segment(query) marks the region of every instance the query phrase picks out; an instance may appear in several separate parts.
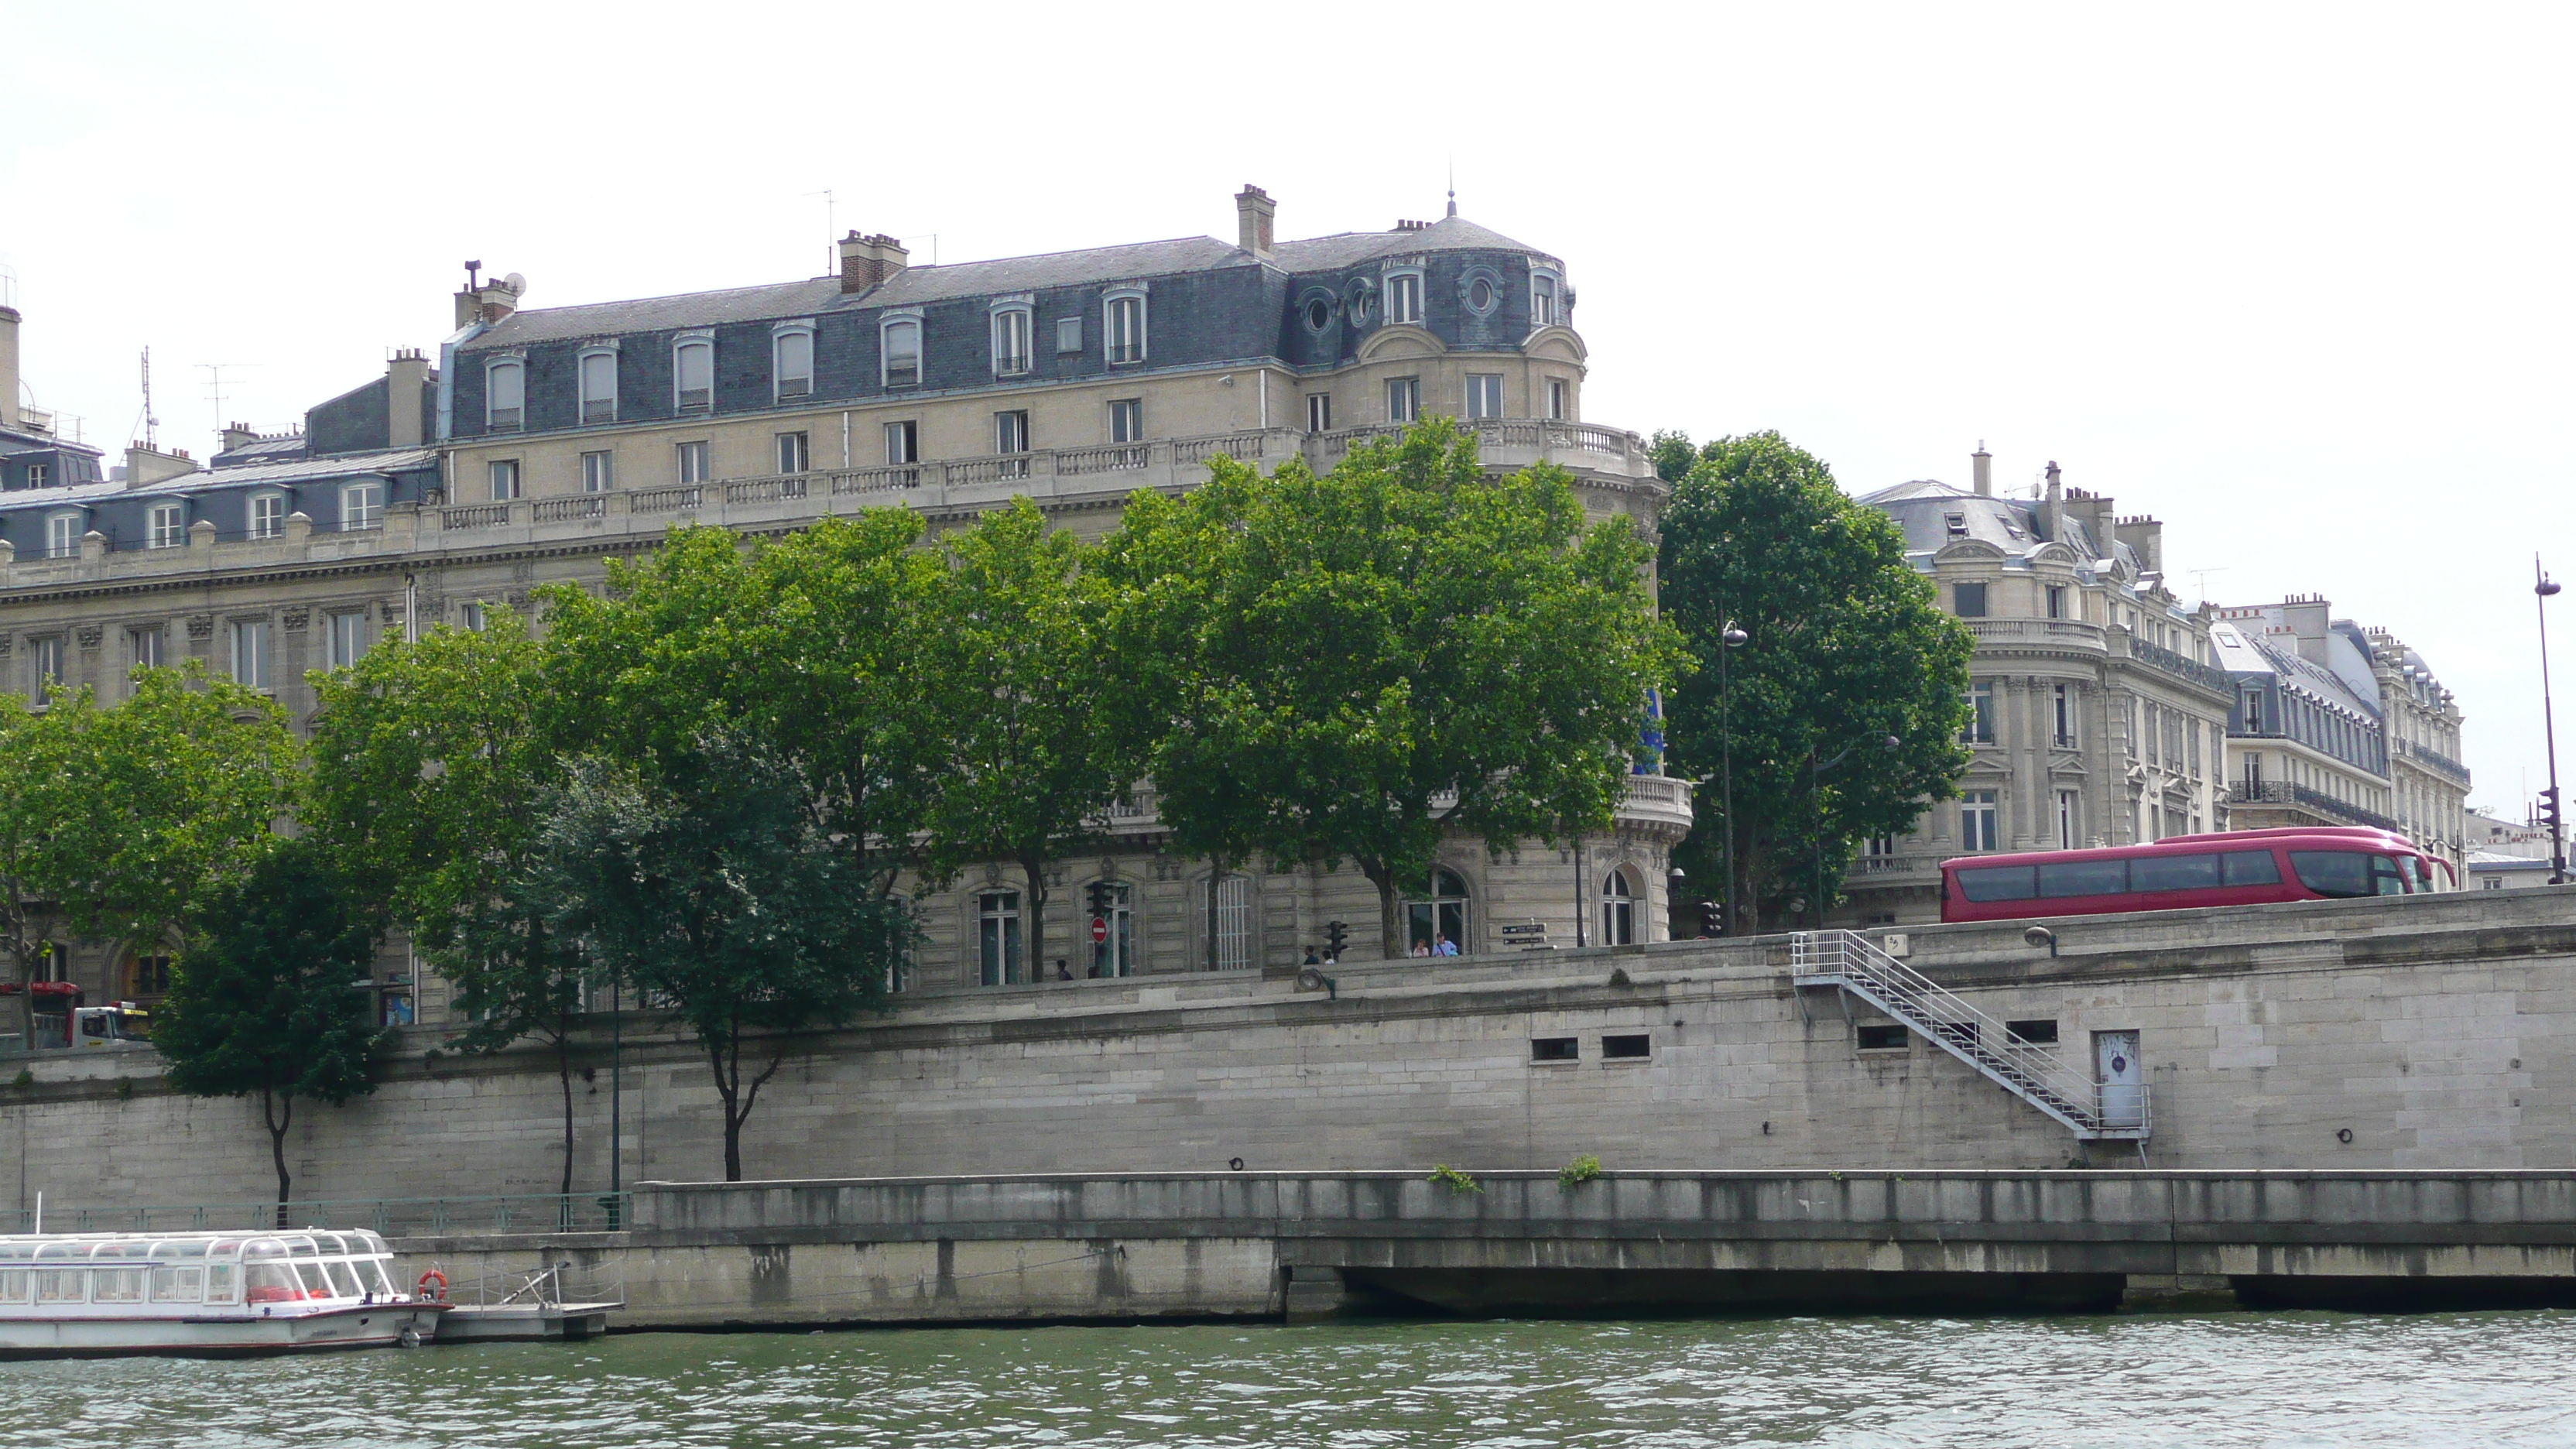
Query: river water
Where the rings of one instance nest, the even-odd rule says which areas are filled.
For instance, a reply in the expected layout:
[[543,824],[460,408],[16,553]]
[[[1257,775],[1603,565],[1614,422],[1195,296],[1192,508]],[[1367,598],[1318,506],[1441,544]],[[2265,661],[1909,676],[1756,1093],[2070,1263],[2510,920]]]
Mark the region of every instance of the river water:
[[1280,1446],[1897,1446],[2503,1446],[2576,1444],[2576,1314],[2552,1311],[2380,1317],[2301,1313],[2036,1319],[1808,1319],[1605,1323],[1389,1322],[1357,1325],[902,1330],[760,1335],[637,1334],[583,1344],[462,1346],[253,1361],[126,1360],[0,1364],[0,1445],[329,1449],[384,1446]]

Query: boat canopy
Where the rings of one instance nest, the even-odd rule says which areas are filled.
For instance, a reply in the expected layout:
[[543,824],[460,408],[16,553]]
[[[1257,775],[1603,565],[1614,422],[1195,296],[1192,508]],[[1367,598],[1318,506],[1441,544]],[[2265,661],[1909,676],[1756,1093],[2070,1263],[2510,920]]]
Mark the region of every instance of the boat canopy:
[[370,1230],[306,1229],[274,1232],[0,1235],[0,1266],[91,1264],[109,1265],[191,1261],[231,1262],[390,1256],[383,1238]]

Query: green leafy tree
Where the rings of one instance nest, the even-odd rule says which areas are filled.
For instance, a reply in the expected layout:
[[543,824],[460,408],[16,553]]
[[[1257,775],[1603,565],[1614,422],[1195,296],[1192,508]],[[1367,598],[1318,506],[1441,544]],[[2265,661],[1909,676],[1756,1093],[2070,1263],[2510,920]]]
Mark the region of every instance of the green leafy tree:
[[[1936,607],[1933,584],[1907,564],[1903,533],[1891,519],[1844,496],[1824,463],[1770,432],[1713,441],[1697,451],[1662,514],[1661,601],[1700,665],[1668,700],[1667,743],[1676,765],[1693,775],[1715,775],[1730,758],[1734,820],[1724,820],[1717,789],[1702,789],[1697,825],[1679,855],[1691,881],[1720,882],[1731,829],[1739,902],[1753,914],[1728,930],[1755,929],[1794,900],[1815,895],[1813,864],[1821,853],[1831,894],[1859,837],[1909,830],[1929,801],[1948,797],[1968,758],[1959,741],[1973,636]],[[1748,636],[1726,659],[1722,703],[1717,652],[1729,623]],[[1679,434],[1657,434],[1658,468],[1689,445]]]
[[178,1091],[199,1097],[258,1097],[271,1145],[277,1185],[278,1223],[284,1225],[292,1185],[283,1145],[299,1099],[338,1105],[372,1092],[391,1036],[372,1023],[372,993],[357,989],[368,975],[375,932],[363,903],[318,840],[286,841],[255,864],[243,879],[211,890],[192,914],[185,945],[154,1027],[154,1043],[165,1060],[166,1080]]
[[27,711],[12,698],[0,706],[0,943],[13,957],[23,1031],[34,1031],[28,976],[52,924],[89,939],[156,947],[172,940],[194,897],[240,877],[276,843],[274,827],[290,810],[300,782],[300,752],[275,702],[189,663],[184,669],[137,669],[126,701],[108,707],[87,690],[53,690],[43,711]]
[[571,1047],[585,1004],[585,962],[547,926],[528,889],[547,791],[560,783],[562,771],[550,731],[552,692],[543,652],[514,611],[495,609],[481,632],[439,627],[417,641],[380,644],[351,669],[312,676],[321,708],[311,743],[313,771],[303,825],[333,847],[380,893],[384,909],[409,935],[417,952],[455,985],[455,1004],[470,1023],[455,1040],[465,1050],[491,1053],[532,1037],[551,1050],[557,1068],[562,1111],[562,1193],[572,1192],[576,1120]]
[[930,816],[930,875],[945,880],[969,862],[1000,858],[1019,864],[1025,877],[1026,937],[1032,973],[1045,970],[1046,867],[1075,842],[1095,834],[1100,816],[1133,778],[1101,704],[1113,676],[1102,653],[1098,614],[1081,572],[1086,551],[1070,533],[1049,528],[1038,508],[1024,497],[945,540],[952,558],[935,627],[938,673],[957,691],[945,713],[947,757]]
[[544,670],[552,689],[545,731],[566,753],[597,753],[629,762],[682,759],[708,731],[748,729],[802,770],[815,786],[807,798],[816,826],[859,867],[858,886],[874,897],[888,896],[915,855],[947,757],[946,682],[935,667],[944,563],[920,544],[923,523],[910,509],[881,508],[823,521],[780,539],[748,542],[725,528],[676,528],[659,551],[634,563],[612,560],[604,596],[566,585],[539,590],[548,608]]
[[[1213,463],[1211,484],[1176,501],[1138,497],[1104,559],[1104,574],[1120,588],[1121,660],[1158,638],[1186,651],[1165,673],[1152,769],[1163,814],[1204,839],[1255,847],[1282,859],[1352,860],[1378,890],[1384,954],[1403,955],[1402,893],[1428,879],[1438,848],[1455,831],[1480,837],[1495,851],[1532,836],[1553,840],[1606,825],[1621,795],[1647,692],[1679,661],[1672,633],[1654,617],[1645,577],[1650,554],[1623,519],[1587,526],[1567,474],[1549,466],[1489,479],[1470,435],[1439,418],[1357,450],[1320,478],[1293,460],[1266,478],[1227,458]],[[1164,606],[1187,612],[1172,621],[1137,622],[1136,612]],[[1175,583],[1157,573],[1177,566],[1194,577]]]
[[761,1091],[782,1066],[794,1033],[843,1024],[880,1001],[911,940],[906,902],[866,890],[860,863],[816,825],[815,783],[798,765],[741,730],[703,734],[683,757],[629,764],[593,756],[573,762],[541,832],[535,883],[553,929],[690,1026],[707,1058],[724,1112],[725,1181],[742,1179],[741,1131]]

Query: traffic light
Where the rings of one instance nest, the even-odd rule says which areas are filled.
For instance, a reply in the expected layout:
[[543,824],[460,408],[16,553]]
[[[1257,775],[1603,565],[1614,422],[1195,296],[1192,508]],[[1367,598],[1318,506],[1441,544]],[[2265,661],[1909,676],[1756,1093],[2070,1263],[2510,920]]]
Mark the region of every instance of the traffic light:
[[1700,924],[1702,936],[1712,938],[1722,936],[1725,930],[1724,909],[1721,903],[1713,901],[1703,901],[1700,906]]
[[2561,828],[2561,821],[2558,789],[2551,787],[2538,791],[2539,803],[2539,824],[2555,833]]
[[1094,919],[1103,919],[1108,915],[1110,886],[1104,881],[1093,881],[1086,888],[1087,917]]
[[1328,922],[1327,933],[1327,958],[1336,962],[1346,946],[1348,930],[1346,923],[1338,920]]

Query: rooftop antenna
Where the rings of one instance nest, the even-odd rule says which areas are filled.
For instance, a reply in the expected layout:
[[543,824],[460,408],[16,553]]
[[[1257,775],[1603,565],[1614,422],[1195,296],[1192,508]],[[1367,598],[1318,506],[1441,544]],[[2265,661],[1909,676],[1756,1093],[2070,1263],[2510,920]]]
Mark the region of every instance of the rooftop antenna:
[[2195,589],[2205,601],[2208,596],[2205,579],[2211,574],[2229,571],[2226,567],[2194,569],[2190,571],[2195,581]]
[[827,223],[826,232],[827,272],[836,274],[839,269],[839,256],[837,245],[839,235],[836,222],[836,202],[832,188],[826,188],[816,192],[803,193],[807,197],[819,195],[825,199]]
[[149,347],[145,346],[141,353],[141,378],[143,405],[144,444],[147,450],[157,451],[157,430],[158,420],[153,408],[151,372]]
[[[198,368],[209,373],[209,397],[213,402],[216,415],[218,439],[220,445],[220,434],[226,423],[223,401],[224,373],[225,369],[243,369],[256,367],[261,364],[220,362],[211,364],[195,364]],[[480,263],[470,263],[469,267],[477,267]]]

